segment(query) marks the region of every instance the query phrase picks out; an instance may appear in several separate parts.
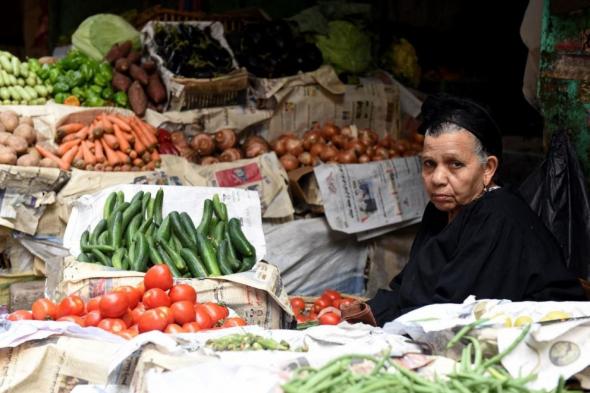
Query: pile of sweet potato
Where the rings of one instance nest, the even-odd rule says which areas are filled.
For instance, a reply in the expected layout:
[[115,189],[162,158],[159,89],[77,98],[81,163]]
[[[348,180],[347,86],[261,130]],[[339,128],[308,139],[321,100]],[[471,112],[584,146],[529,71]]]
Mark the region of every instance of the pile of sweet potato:
[[143,116],[147,108],[159,111],[163,111],[167,96],[165,87],[158,72],[156,63],[149,58],[143,59],[140,53],[134,50],[130,40],[119,44],[115,44],[105,56],[105,60],[111,63],[114,69],[112,83],[113,88],[118,91],[123,91],[127,93],[131,109],[139,116]]

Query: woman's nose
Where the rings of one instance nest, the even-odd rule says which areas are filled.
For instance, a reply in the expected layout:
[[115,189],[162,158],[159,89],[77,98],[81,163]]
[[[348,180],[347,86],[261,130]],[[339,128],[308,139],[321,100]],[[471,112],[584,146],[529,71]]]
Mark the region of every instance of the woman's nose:
[[447,173],[442,166],[437,166],[434,170],[432,174],[432,180],[433,184],[438,186],[447,184],[446,183],[448,178]]

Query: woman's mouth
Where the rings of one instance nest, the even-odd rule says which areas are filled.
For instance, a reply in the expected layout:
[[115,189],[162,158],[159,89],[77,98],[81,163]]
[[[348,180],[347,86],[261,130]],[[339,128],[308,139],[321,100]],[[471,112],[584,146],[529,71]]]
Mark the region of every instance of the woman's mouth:
[[451,202],[453,199],[451,195],[445,194],[432,194],[431,196],[431,200],[434,202],[444,203],[445,202]]

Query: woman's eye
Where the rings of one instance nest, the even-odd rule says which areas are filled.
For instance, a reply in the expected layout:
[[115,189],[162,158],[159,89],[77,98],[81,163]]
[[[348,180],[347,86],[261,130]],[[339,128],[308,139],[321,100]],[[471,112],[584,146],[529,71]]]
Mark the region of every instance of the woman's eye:
[[429,168],[431,168],[435,166],[435,165],[434,161],[430,160],[426,160],[423,162],[423,166]]
[[465,165],[461,162],[457,161],[454,161],[451,163],[451,167],[456,169],[457,168],[461,168]]

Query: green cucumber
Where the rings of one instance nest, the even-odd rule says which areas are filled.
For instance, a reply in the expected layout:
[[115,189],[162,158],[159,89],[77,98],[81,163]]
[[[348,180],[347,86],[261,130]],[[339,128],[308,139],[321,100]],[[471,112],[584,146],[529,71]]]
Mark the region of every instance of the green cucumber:
[[118,248],[114,253],[111,259],[112,265],[113,267],[119,269],[119,270],[123,270],[125,269],[124,264],[125,249],[123,248]]
[[207,198],[204,202],[203,213],[201,221],[196,231],[202,235],[207,235],[209,232],[210,226],[213,210],[212,201]]
[[141,203],[142,203],[141,199],[137,200],[134,200],[127,209],[124,210],[122,217],[122,229],[125,230],[130,221],[141,211]]
[[225,236],[225,231],[226,223],[223,221],[219,221],[213,230],[211,234],[211,237],[213,241],[217,246],[218,248]]
[[151,193],[149,192],[145,192],[142,198],[141,207],[142,216],[147,218],[147,216],[146,214],[148,205],[151,200]]
[[239,270],[241,263],[237,256],[234,248],[230,240],[228,227],[226,224],[224,232],[224,238],[228,240],[227,245],[227,259],[229,264],[234,272],[240,271]]
[[76,259],[79,262],[83,262],[90,263],[94,262],[92,260],[86,253],[82,252],[83,253],[80,253]]
[[156,240],[159,242],[168,242],[171,236],[171,225],[170,214],[163,219],[163,220],[156,233]]
[[111,246],[113,245],[105,244],[98,244],[96,245],[88,245],[82,248],[82,251],[88,253],[88,252],[92,252],[94,250],[98,250],[104,253],[112,253],[116,250]]
[[107,198],[104,205],[103,212],[103,217],[106,221],[107,220],[109,219],[115,207],[115,205],[117,201],[117,196],[116,192],[112,192]]
[[242,272],[247,271],[252,269],[256,262],[256,260],[255,256],[251,257],[244,257],[239,271]]
[[107,229],[107,222],[105,219],[101,219],[97,224],[94,229],[90,237],[90,244],[98,244],[98,239],[101,234]]
[[217,263],[215,253],[213,247],[208,239],[201,233],[197,233],[197,246],[199,253],[199,255],[203,261],[206,268],[210,276],[218,276],[222,274]]
[[141,214],[137,214],[131,221],[125,230],[125,236],[127,245],[128,247],[131,243],[134,237],[140,226],[142,219],[142,218]]
[[219,220],[227,222],[228,218],[226,205],[222,202],[221,201],[218,194],[215,194],[212,201],[214,211]]
[[123,229],[122,225],[123,215],[120,211],[114,214],[114,218],[110,227],[110,232],[109,230],[110,236],[111,244],[114,250],[116,250],[120,248],[122,244],[123,236]]
[[166,253],[170,258],[176,267],[179,272],[184,272],[187,268],[186,264],[178,252],[172,248],[168,243],[162,242],[160,244]]
[[171,271],[172,275],[175,277],[182,277],[182,274],[177,268],[171,257],[169,256],[161,245],[157,245],[157,250],[162,257],[164,263],[168,266]]
[[118,191],[116,194],[116,198],[117,202],[116,204],[117,206],[120,205],[125,202],[125,196],[123,192],[124,191]]
[[149,251],[149,258],[152,265],[156,265],[164,263],[164,259],[163,258],[159,252],[155,244],[153,237],[149,236],[146,239],[148,243]]
[[163,200],[164,194],[163,189],[160,188],[157,192],[155,197],[154,208],[154,221],[159,225],[161,224],[163,215]]
[[231,218],[228,223],[229,235],[231,242],[234,247],[242,256],[247,257],[251,257],[255,255],[255,249],[251,243],[247,239],[243,233],[241,227],[240,221],[236,218]]
[[192,248],[196,247],[196,245],[192,238],[191,234],[187,231],[183,225],[182,226],[180,215],[177,211],[173,211],[168,215],[170,218],[174,235],[179,239],[182,244],[182,246],[188,248]]
[[[234,273],[228,262],[227,253],[228,255],[227,247],[228,239],[223,239],[217,250],[217,262],[222,274],[225,275],[233,274]],[[223,224],[223,221],[219,222]]]
[[135,236],[136,248],[134,258],[132,261],[132,265],[134,269],[141,272],[145,272],[147,269],[147,261],[149,258],[149,248],[146,237],[143,233],[137,232]]
[[116,206],[108,220],[107,220],[109,228],[112,227],[112,221],[116,214],[120,212],[121,214],[129,207],[130,203],[126,202],[122,202],[124,203],[118,204]]
[[186,212],[182,212],[180,215],[180,222],[183,229],[190,237],[195,245],[196,245],[196,228],[191,218]]
[[102,252],[98,249],[94,248],[91,251],[92,253],[98,260],[102,265],[112,267],[111,260]]
[[96,243],[94,244],[99,245],[106,245],[110,246],[109,232],[108,230],[104,230],[99,236]]
[[82,234],[80,240],[80,247],[81,249],[89,245],[89,242],[90,234],[88,230],[85,230]]
[[180,249],[180,254],[186,263],[189,271],[193,277],[198,278],[206,278],[208,275],[206,268],[193,250],[186,248]]

